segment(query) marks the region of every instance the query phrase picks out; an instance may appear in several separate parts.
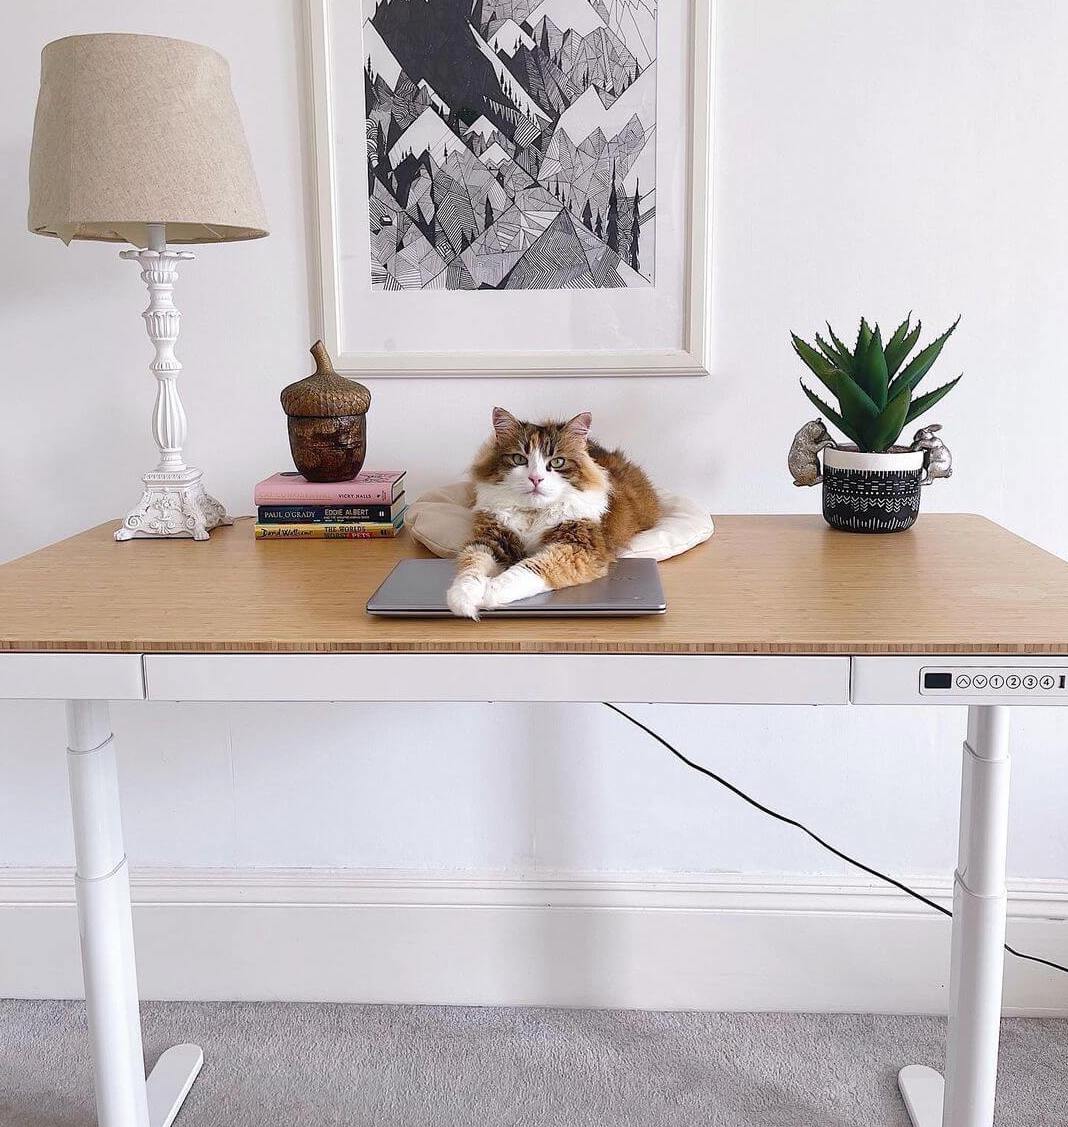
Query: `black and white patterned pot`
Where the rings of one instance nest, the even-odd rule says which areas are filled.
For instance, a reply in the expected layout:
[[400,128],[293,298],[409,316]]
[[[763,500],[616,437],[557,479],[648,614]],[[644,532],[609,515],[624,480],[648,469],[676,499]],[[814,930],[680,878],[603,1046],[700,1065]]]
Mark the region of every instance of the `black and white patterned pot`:
[[892,453],[864,453],[853,450],[826,448],[823,453],[823,516],[833,528],[851,532],[876,533],[903,531],[914,524],[919,513],[922,482],[925,476],[923,451]]

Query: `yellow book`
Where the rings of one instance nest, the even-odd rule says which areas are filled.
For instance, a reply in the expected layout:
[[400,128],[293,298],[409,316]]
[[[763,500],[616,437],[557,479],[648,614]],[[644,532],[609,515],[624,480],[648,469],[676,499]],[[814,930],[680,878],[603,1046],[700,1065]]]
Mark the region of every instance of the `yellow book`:
[[358,539],[391,538],[397,536],[403,526],[403,518],[391,523],[377,522],[276,524],[256,523],[255,528],[255,539],[260,540],[309,539]]

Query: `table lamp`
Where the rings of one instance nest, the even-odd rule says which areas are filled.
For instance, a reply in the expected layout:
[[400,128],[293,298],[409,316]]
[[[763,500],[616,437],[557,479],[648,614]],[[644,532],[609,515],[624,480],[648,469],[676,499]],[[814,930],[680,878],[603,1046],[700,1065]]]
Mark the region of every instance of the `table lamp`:
[[182,536],[204,541],[216,525],[231,523],[222,505],[204,490],[201,471],[187,465],[182,452],[188,426],[176,383],[182,367],[173,354],[181,317],[171,298],[180,262],[195,258],[190,251],[170,249],[168,245],[256,239],[269,233],[225,58],[205,46],[167,38],[128,34],[92,34],[64,38],[45,45],[30,162],[28,225],[32,232],[60,238],[65,244],[80,239],[131,243],[137,249],[121,251],[120,257],[139,263],[150,300],[143,317],[156,354],[150,366],[158,385],[151,429],[160,452],[157,466],[143,477],[144,494],[114,534],[117,540]]

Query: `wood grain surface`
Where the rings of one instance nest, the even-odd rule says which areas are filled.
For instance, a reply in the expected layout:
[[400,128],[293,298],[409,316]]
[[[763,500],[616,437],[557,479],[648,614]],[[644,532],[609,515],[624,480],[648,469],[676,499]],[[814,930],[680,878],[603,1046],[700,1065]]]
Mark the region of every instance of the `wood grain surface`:
[[0,567],[0,650],[124,652],[551,652],[829,654],[1003,653],[1068,655],[1068,564],[979,516],[928,514],[906,533],[871,537],[831,531],[818,516],[726,516],[717,518],[715,535],[707,544],[660,566],[669,609],[662,617],[623,619],[520,619],[471,622],[452,619],[380,619],[365,614],[366,600],[400,558],[427,554],[405,535],[394,541],[254,542],[249,519],[214,531],[209,541],[176,540],[113,542],[114,522],[100,526]]

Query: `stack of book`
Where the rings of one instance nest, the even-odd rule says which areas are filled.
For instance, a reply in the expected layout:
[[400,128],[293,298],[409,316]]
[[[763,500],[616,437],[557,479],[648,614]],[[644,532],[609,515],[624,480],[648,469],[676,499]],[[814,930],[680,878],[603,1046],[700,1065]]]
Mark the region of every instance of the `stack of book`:
[[352,480],[334,483],[311,483],[297,472],[280,472],[256,485],[254,501],[258,508],[258,520],[255,526],[255,539],[365,539],[394,537],[401,531],[406,505],[404,491],[405,471],[365,471]]

